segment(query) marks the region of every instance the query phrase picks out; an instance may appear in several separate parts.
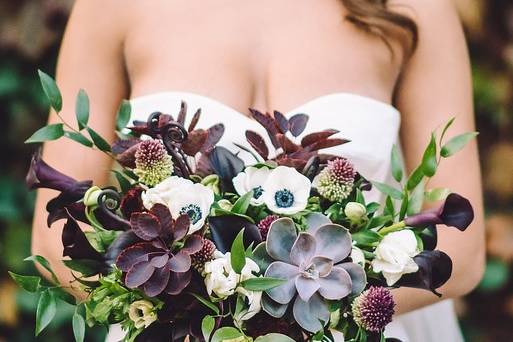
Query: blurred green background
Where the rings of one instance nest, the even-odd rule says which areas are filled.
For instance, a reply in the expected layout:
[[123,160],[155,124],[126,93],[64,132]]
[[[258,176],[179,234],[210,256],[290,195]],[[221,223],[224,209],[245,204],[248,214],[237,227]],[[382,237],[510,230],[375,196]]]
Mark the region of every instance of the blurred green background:
[[[0,0],[0,117],[3,123],[0,127],[0,270],[0,341],[34,341],[33,332],[36,302],[34,296],[17,288],[7,275],[7,269],[22,274],[36,273],[31,263],[22,261],[30,252],[30,229],[34,196],[25,190],[24,177],[33,148],[21,142],[46,121],[47,105],[36,76],[37,67],[53,74],[60,41],[73,0]],[[473,62],[476,116],[478,126],[486,207],[488,261],[486,273],[479,287],[467,297],[457,301],[457,309],[467,341],[513,341],[513,211],[513,0],[452,0],[457,2],[466,30]],[[72,310],[63,304],[58,311],[58,319],[36,340],[56,342],[73,340],[70,321]],[[88,333],[87,340],[101,342],[103,331]]]

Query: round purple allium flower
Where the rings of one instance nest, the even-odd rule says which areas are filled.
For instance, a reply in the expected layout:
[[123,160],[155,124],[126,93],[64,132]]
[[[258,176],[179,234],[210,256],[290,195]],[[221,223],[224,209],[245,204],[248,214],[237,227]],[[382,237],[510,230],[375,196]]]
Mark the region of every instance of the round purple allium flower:
[[345,158],[338,158],[328,162],[328,165],[319,174],[314,180],[314,187],[316,187],[321,196],[331,201],[341,201],[347,198],[350,194],[353,188],[356,175],[356,172],[353,165]]
[[395,312],[394,308],[395,304],[392,294],[388,288],[371,286],[370,288],[360,294],[353,302],[352,307],[353,318],[357,325],[368,331],[375,332],[380,332],[390,323]]
[[191,255],[191,262],[193,267],[201,273],[203,269],[205,263],[213,259],[213,255],[216,249],[215,244],[210,240],[202,237],[202,247],[200,251]]
[[271,224],[278,219],[279,219],[279,216],[275,215],[269,215],[263,219],[258,223],[258,227],[261,234],[262,239],[264,242],[267,238],[267,237]]
[[140,182],[149,186],[154,186],[172,175],[173,167],[172,158],[168,155],[164,145],[160,140],[145,140],[139,144],[137,151],[135,154],[135,162],[136,168],[133,170],[138,177]]

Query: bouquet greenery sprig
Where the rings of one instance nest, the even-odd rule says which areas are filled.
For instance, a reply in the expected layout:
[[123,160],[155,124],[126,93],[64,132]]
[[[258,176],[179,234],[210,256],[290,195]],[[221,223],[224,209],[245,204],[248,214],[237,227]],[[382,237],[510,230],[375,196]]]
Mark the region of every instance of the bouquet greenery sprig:
[[[229,149],[217,145],[226,127],[221,123],[205,129],[197,127],[202,114],[198,110],[188,122],[186,104],[182,103],[176,116],[155,112],[145,122],[131,121],[130,102],[123,102],[117,116],[116,141],[111,145],[88,125],[89,101],[86,93],[80,90],[76,103],[76,124],[65,122],[45,126],[32,135],[26,143],[39,143],[64,137],[107,154],[118,164],[113,170],[118,186],[101,187],[90,181],[78,181],[50,167],[36,153],[26,179],[30,189],[49,188],[59,191],[59,195],[47,203],[48,226],[63,219],[63,261],[76,280],[71,284],[61,284],[43,256],[29,257],[50,272],[52,278],[48,282],[39,277],[11,274],[14,280],[27,291],[40,293],[36,323],[37,335],[53,320],[58,302],[62,300],[76,306],[73,325],[76,341],[83,341],[86,326],[121,324],[127,341],[259,341],[384,341],[384,328],[391,322],[395,305],[390,289],[401,287],[422,288],[439,295],[437,291],[451,276],[452,263],[448,255],[436,249],[438,228],[449,226],[464,231],[474,219],[472,207],[467,199],[444,188],[431,189],[427,186],[442,160],[462,149],[477,133],[466,133],[445,141],[445,135],[453,120],[446,124],[439,135],[433,133],[419,166],[407,177],[397,147],[391,151],[391,171],[396,184],[387,184],[366,179],[346,157],[319,153],[324,149],[347,143],[334,129],[304,134],[309,118],[303,113],[288,118],[276,111],[271,115],[251,109],[251,115],[268,133],[266,138],[254,131],[246,131],[248,146],[236,145],[253,156],[256,162],[248,166]],[[58,114],[63,107],[60,92],[52,78],[40,72],[41,83],[52,107]],[[78,286],[88,294],[85,300],[77,300],[64,291],[71,285]],[[383,204],[368,201],[366,193],[372,189],[382,192]],[[437,208],[422,212],[424,201],[442,202]],[[84,222],[90,229],[82,230],[78,222]]]

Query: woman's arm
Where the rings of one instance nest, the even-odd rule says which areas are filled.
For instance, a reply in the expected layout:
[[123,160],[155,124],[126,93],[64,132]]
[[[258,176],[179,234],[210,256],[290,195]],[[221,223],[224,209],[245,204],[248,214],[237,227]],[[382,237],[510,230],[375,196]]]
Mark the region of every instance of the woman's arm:
[[[79,0],[73,9],[61,48],[57,70],[57,81],[63,96],[63,109],[61,114],[68,123],[75,125],[75,116],[74,112],[75,98],[80,88],[86,90],[90,98],[91,110],[89,125],[106,138],[113,139],[115,115],[121,99],[126,97],[128,92],[123,60],[123,47],[124,23],[128,22],[120,10],[124,6],[118,1]],[[92,180],[97,184],[105,184],[108,180],[108,174],[111,166],[109,158],[102,153],[84,147],[67,139],[62,139],[56,142],[49,142],[44,145],[43,158],[49,165],[78,180]],[[62,263],[62,246],[61,237],[63,222],[58,220],[50,229],[46,223],[47,213],[44,205],[56,195],[55,191],[43,189],[38,191],[33,224],[32,243],[32,253],[46,257],[64,286],[72,279],[70,272]],[[49,118],[50,123],[59,122],[56,114],[52,112]],[[48,276],[47,271],[41,270],[44,275]]]
[[[451,1],[443,0],[417,1],[413,0],[406,4],[413,8],[419,29],[419,45],[414,55],[405,67],[396,95],[396,103],[402,114],[401,138],[407,167],[410,171],[419,163],[429,139],[431,131],[448,121],[452,116],[457,117],[448,135],[454,135],[474,130],[473,106],[470,63],[463,33],[457,13]],[[473,205],[475,213],[475,221],[463,234],[454,228],[440,226],[438,230],[439,236],[438,248],[448,254],[453,262],[452,278],[439,290],[443,295],[442,299],[461,296],[472,290],[480,281],[485,264],[484,225],[480,169],[478,157],[477,144],[473,142],[453,157],[442,160],[441,165],[435,177],[429,183],[429,188],[446,187],[468,198]],[[440,300],[430,292],[411,289],[402,289],[395,292],[399,313],[410,311]]]

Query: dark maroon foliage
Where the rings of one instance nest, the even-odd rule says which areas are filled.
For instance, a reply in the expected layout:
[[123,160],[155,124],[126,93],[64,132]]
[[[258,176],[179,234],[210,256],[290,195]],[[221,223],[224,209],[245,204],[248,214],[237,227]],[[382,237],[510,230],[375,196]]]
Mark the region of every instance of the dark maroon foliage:
[[104,259],[101,254],[92,247],[84,233],[80,228],[76,220],[68,214],[68,218],[66,223],[64,226],[62,234],[63,256],[67,256],[73,259],[83,259],[96,260],[100,261]]
[[120,205],[120,209],[124,217],[128,219],[131,217],[132,213],[144,211],[144,208],[141,197],[143,190],[141,187],[136,187],[129,189],[126,193],[122,198]]
[[[293,137],[297,137],[303,133],[308,122],[308,116],[304,114],[297,114],[288,119],[280,112],[275,111],[273,117],[269,113],[264,114],[254,109],[250,109],[251,116],[265,128],[273,146],[279,153],[273,159],[277,164],[296,168],[298,171],[303,172],[306,166],[311,159],[319,155],[318,150],[340,145],[348,142],[349,140],[329,137],[339,132],[332,129],[314,133],[308,134],[301,140],[301,144],[296,144],[285,134],[289,132]],[[246,139],[253,149],[266,161],[269,156],[269,149],[262,136],[255,132],[247,130],[246,133]],[[319,161],[324,162],[333,156],[326,156],[327,158],[320,158]]]
[[[191,277],[191,260],[190,255],[199,251],[202,246],[201,236],[196,235],[186,236],[190,226],[190,221],[187,215],[182,215],[174,221],[167,207],[161,204],[157,204],[148,212],[133,213],[130,218],[132,231],[141,241],[131,245],[121,252],[116,261],[116,265],[126,274],[125,283],[128,288],[141,288],[148,296],[153,297],[163,292],[173,295],[179,294],[189,284]],[[183,243],[183,247],[178,248],[174,245],[178,242]]]
[[470,225],[473,220],[474,216],[473,208],[469,200],[455,193],[450,193],[442,205],[438,208],[426,211],[413,216],[407,217],[405,220],[406,225],[413,227],[423,227],[431,225],[442,224],[447,226],[451,226],[463,231]]
[[233,183],[232,181],[234,177],[244,169],[244,163],[241,159],[225,148],[217,145],[208,155],[208,160],[205,161],[206,167],[220,177],[222,190],[226,192],[234,192]]
[[286,318],[275,318],[262,311],[256,315],[251,319],[247,321],[246,326],[248,335],[254,338],[268,334],[273,333],[279,333],[283,334],[292,338],[296,341],[305,341],[306,336],[302,334],[301,328],[296,323],[291,321]]

